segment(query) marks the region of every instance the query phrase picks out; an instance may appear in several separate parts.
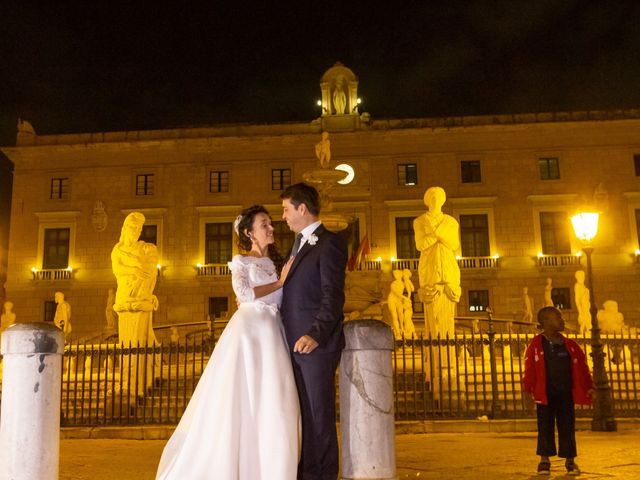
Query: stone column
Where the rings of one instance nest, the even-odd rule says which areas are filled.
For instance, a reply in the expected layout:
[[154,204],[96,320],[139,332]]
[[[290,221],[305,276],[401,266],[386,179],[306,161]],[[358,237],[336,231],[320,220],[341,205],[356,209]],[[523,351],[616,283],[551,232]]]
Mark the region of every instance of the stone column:
[[391,330],[385,323],[375,320],[353,320],[345,323],[344,329],[346,346],[342,354],[340,369],[340,415],[342,466],[342,480],[391,480],[396,479],[395,444],[395,425],[393,407],[393,377],[391,357],[394,346],[394,338]]
[[0,480],[57,480],[59,467],[59,443],[62,355],[64,347],[63,332],[51,324],[44,323],[14,324],[2,333],[1,350],[4,362],[0,422]]

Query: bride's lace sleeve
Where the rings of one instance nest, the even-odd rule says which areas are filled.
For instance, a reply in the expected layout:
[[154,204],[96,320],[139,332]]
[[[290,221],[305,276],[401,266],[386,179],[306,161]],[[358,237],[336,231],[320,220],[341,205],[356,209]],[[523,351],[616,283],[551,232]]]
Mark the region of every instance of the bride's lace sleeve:
[[235,295],[241,303],[251,302],[255,300],[255,293],[250,281],[249,274],[250,264],[243,262],[243,257],[238,255],[237,254],[229,264],[232,274],[232,285]]

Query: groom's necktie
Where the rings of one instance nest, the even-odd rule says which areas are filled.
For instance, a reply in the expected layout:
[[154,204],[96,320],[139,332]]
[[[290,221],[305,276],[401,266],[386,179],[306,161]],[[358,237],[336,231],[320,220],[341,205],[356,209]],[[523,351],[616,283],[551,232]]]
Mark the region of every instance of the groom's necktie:
[[300,234],[297,234],[291,251],[291,256],[296,256],[300,247],[300,246],[302,239],[302,233],[298,233]]

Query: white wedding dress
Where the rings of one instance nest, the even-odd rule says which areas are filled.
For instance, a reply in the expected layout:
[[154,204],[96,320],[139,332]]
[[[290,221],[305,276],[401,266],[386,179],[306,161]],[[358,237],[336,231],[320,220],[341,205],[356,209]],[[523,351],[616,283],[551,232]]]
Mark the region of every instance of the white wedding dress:
[[253,287],[274,282],[278,278],[273,264],[268,257],[259,258],[237,255],[230,264],[234,291],[240,303],[238,310],[232,317],[220,338],[176,430],[164,448],[156,476],[158,480],[295,480],[300,450],[300,418],[299,403],[291,363],[278,308],[281,302],[282,289],[258,299],[254,298]]

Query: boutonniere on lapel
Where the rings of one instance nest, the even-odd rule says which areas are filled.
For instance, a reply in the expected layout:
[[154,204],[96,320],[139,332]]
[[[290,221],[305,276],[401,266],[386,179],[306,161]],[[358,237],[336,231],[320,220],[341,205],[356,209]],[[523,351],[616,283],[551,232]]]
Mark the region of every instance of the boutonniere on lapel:
[[315,234],[314,234],[313,233],[307,237],[307,243],[312,246],[316,245],[318,238]]

